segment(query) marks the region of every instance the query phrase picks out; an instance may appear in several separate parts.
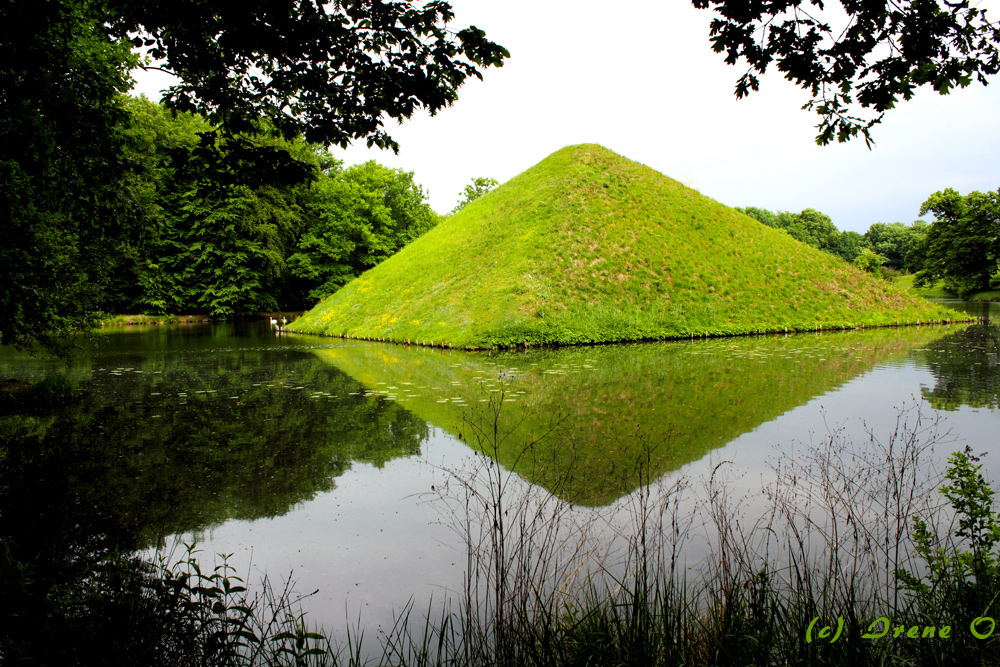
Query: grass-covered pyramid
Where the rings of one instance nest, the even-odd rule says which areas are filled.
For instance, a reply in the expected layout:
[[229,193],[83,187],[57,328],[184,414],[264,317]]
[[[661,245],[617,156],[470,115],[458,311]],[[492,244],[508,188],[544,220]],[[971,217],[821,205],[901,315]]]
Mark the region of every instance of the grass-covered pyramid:
[[956,313],[917,298],[710,199],[657,172],[596,145],[578,145],[562,149],[460,211],[380,265],[352,281],[290,326],[294,331],[459,347],[501,347],[518,345],[585,343],[917,323],[958,317]]

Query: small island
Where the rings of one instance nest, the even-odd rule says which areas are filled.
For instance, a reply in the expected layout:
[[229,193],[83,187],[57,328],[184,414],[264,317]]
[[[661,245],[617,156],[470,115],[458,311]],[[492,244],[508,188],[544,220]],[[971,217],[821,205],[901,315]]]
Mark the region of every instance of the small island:
[[455,213],[391,258],[344,286],[287,328],[295,332],[467,349],[597,343],[906,325],[964,319],[961,314],[908,293],[849,264],[710,199],[660,173],[594,144],[566,147]]

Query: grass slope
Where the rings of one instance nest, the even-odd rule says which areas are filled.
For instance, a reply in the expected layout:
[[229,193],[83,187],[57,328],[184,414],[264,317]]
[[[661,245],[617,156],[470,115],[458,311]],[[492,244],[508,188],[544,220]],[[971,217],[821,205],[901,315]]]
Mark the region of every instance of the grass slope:
[[954,319],[958,314],[915,297],[714,201],[653,170],[594,144],[564,148],[449,218],[385,262],[343,287],[288,328],[300,332],[470,347],[504,347],[525,344],[570,344],[884,325]]

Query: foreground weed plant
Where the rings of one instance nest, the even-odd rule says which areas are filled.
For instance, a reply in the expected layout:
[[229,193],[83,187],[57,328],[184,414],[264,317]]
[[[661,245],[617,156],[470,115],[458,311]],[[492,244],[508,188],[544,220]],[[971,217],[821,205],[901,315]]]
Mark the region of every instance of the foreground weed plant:
[[[47,617],[40,627],[3,628],[0,632],[0,665],[110,665],[246,667],[326,665],[338,663],[324,634],[308,631],[289,581],[278,591],[265,578],[257,593],[251,596],[225,555],[213,569],[204,571],[190,545],[185,555],[172,566],[125,555],[113,555],[97,560],[80,580],[58,588],[50,588]],[[6,573],[18,572],[22,586],[34,585],[29,564],[11,564],[7,553]]]
[[898,570],[897,575],[902,589],[909,592],[916,601],[917,609],[926,624],[949,622],[952,626],[963,630],[982,625],[976,631],[980,634],[992,633],[993,619],[997,614],[1000,591],[1000,557],[996,551],[1000,540],[1000,516],[994,512],[994,491],[982,473],[980,459],[967,447],[964,451],[951,454],[940,493],[946,497],[954,513],[957,527],[945,540],[940,539],[920,516],[913,519],[912,541],[922,566],[918,571]]

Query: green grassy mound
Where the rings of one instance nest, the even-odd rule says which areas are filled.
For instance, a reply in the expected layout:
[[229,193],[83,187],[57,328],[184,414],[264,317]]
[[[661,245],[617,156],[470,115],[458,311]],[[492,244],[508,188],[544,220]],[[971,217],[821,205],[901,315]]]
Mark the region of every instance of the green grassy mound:
[[460,347],[506,347],[518,345],[590,343],[886,325],[946,320],[961,317],[954,312],[911,295],[716,202],[655,171],[593,144],[564,148],[452,216],[382,264],[349,283],[289,327],[292,331]]

